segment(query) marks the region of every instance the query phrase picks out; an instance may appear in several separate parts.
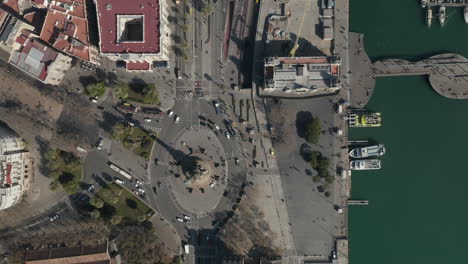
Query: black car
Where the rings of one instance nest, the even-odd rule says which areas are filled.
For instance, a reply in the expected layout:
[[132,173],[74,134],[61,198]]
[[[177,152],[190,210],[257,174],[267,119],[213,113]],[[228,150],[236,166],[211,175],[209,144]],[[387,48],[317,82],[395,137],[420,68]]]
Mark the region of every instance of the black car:
[[154,159],[154,164],[157,165],[158,165],[159,162],[157,158]]
[[116,60],[116,67],[121,68],[126,68],[126,62],[122,60],[118,60],[117,62]]

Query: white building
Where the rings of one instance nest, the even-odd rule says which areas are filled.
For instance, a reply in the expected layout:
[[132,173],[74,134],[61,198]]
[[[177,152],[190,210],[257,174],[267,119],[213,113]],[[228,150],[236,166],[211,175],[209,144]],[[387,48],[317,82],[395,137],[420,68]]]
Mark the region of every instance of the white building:
[[13,206],[20,201],[23,192],[29,188],[29,181],[33,172],[32,161],[29,156],[29,152],[25,150],[25,146],[24,142],[10,131],[8,129],[0,127],[0,210],[8,208]]

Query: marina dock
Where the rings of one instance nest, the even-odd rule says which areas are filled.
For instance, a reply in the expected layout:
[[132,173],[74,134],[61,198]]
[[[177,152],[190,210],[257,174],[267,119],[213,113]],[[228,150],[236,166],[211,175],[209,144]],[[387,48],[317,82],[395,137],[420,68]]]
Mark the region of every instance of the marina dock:
[[353,70],[350,74],[350,78],[352,98],[351,105],[353,107],[361,108],[366,105],[373,93],[375,85],[375,79],[378,77],[401,76],[413,76],[418,75],[423,76],[427,76],[432,87],[435,91],[446,98],[455,99],[468,99],[468,59],[458,54],[448,53],[436,55],[423,60],[414,62],[396,58],[383,59],[373,62],[371,62],[363,47],[363,34],[355,33],[349,32],[349,59]]
[[363,205],[367,206],[369,204],[368,200],[348,200],[348,203],[346,204],[351,205]]
[[440,2],[437,0],[428,0],[427,2],[427,6],[430,7],[438,6],[455,7],[461,7],[468,6],[468,0],[444,0]]

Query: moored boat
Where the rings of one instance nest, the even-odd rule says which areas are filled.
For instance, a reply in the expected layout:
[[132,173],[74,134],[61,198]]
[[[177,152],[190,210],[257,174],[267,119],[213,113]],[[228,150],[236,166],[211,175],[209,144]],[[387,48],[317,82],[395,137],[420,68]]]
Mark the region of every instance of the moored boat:
[[433,13],[432,15],[432,10],[429,6],[427,9],[426,19],[427,25],[430,29],[432,23]]
[[376,112],[376,113],[363,112],[361,113],[353,113],[349,114],[347,119],[349,127],[380,127],[381,125],[381,113]]
[[427,0],[421,0],[421,7],[424,8],[427,6]]
[[350,168],[353,170],[374,170],[381,169],[381,161],[378,159],[366,159],[364,160],[354,160],[350,161]]
[[439,15],[438,13],[439,19],[439,21],[442,27],[445,25],[446,19],[446,8],[443,6],[441,6],[439,10]]
[[468,23],[468,7],[467,5],[464,9],[464,17],[465,23]]
[[366,147],[356,148],[350,151],[349,156],[353,158],[363,158],[376,156],[380,156],[384,155],[386,150],[383,144],[379,144],[379,145],[370,146]]

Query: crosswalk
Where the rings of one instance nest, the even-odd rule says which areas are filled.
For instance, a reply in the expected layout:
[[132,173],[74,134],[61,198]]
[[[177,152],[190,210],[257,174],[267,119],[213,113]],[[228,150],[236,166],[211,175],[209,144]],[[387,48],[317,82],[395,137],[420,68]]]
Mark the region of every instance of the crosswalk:
[[159,127],[154,127],[147,125],[141,125],[142,128],[150,132],[157,133],[155,134],[159,135],[161,131],[161,128]]

